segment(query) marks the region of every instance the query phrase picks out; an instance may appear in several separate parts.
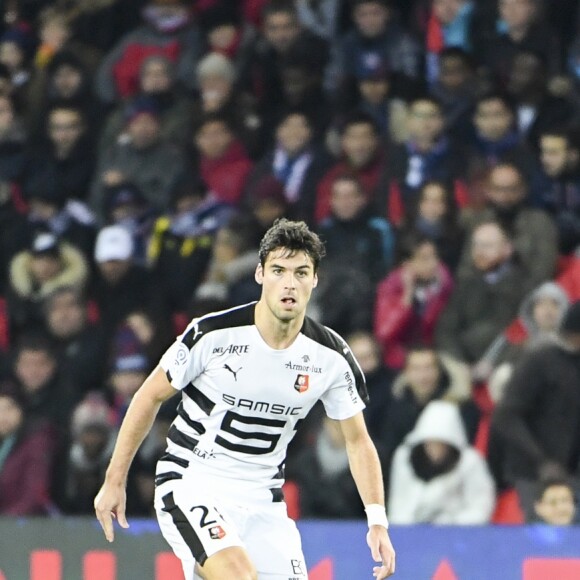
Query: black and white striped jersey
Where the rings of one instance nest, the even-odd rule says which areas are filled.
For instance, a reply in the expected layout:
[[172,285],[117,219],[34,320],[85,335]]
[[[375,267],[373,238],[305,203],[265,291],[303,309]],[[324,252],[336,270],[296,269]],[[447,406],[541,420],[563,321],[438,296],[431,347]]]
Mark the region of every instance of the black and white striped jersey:
[[301,422],[317,401],[321,399],[328,417],[339,420],[350,418],[362,410],[367,396],[364,376],[346,343],[339,335],[307,317],[297,338],[289,348],[277,351],[266,344],[254,323],[255,302],[194,319],[163,356],[160,363],[173,387],[183,392],[177,415],[167,434],[167,453],[161,461],[165,467],[158,470],[157,478],[163,480],[164,472],[178,474],[185,469],[269,489],[279,488],[283,481],[283,468],[287,447]]

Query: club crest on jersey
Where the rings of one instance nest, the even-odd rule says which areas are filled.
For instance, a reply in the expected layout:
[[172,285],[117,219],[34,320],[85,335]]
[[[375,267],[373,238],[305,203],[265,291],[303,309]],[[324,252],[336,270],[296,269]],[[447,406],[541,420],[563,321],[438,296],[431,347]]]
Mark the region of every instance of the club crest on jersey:
[[306,391],[309,387],[309,375],[303,374],[298,374],[296,380],[294,384],[294,389],[301,393]]
[[221,526],[217,525],[216,526],[212,526],[209,530],[209,532],[211,539],[222,539],[226,534],[226,533]]

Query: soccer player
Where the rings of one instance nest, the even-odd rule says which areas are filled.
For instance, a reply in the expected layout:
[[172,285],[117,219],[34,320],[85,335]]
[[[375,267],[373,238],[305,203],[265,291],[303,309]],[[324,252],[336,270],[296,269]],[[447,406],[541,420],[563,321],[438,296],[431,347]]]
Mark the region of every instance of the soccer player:
[[362,413],[366,391],[364,376],[343,338],[308,317],[305,311],[313,289],[317,284],[317,270],[325,249],[317,236],[303,223],[281,219],[262,238],[255,278],[262,287],[260,301],[195,318],[167,352],[135,395],[125,416],[103,486],[95,499],[96,514],[108,541],[114,541],[113,516],[124,527],[128,527],[125,514],[127,473],[135,453],[150,428],[161,404],[180,390],[182,394],[178,415],[167,433],[167,449],[157,466],[155,504],[161,531],[182,562],[186,580],[299,580],[308,577],[299,535],[294,522],[288,517],[282,493],[286,449],[297,428],[317,401],[321,400],[329,417],[339,421],[346,443],[350,467],[366,510],[369,527],[367,542],[376,563],[374,577],[383,580],[395,572],[395,554],[388,535],[381,470],[376,450],[366,430]]

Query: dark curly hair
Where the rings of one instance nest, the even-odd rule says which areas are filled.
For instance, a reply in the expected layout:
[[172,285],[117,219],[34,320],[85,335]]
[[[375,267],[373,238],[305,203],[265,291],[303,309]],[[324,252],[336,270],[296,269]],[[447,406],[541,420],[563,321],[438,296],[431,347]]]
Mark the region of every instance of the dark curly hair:
[[259,251],[259,257],[261,265],[264,266],[267,258],[270,253],[277,249],[283,249],[287,250],[289,256],[294,256],[297,252],[304,251],[312,260],[315,273],[326,252],[323,243],[316,233],[312,232],[304,221],[291,221],[285,218],[282,218],[275,221],[271,228],[266,232],[261,241]]

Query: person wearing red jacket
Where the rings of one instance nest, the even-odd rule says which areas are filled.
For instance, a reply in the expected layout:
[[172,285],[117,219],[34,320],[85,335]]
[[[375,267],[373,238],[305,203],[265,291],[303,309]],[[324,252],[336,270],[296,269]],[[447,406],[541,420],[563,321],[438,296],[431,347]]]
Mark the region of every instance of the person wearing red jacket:
[[6,380],[0,387],[0,516],[19,516],[46,515],[50,510],[52,504],[49,493],[55,445],[54,435],[48,423],[30,423],[26,418],[23,399],[16,386]]
[[240,141],[236,137],[230,124],[226,117],[218,113],[209,113],[205,117],[196,131],[195,142],[200,156],[199,161],[199,168],[202,179],[220,202],[235,205],[239,203],[249,174],[253,165]]
[[453,285],[451,275],[438,256],[436,247],[432,240],[422,234],[410,233],[400,242],[401,265],[378,284],[376,297],[374,323],[374,334],[383,347],[384,363],[392,369],[400,369],[404,366],[407,350],[411,346],[418,343],[429,345],[433,343],[435,325],[450,296]]

